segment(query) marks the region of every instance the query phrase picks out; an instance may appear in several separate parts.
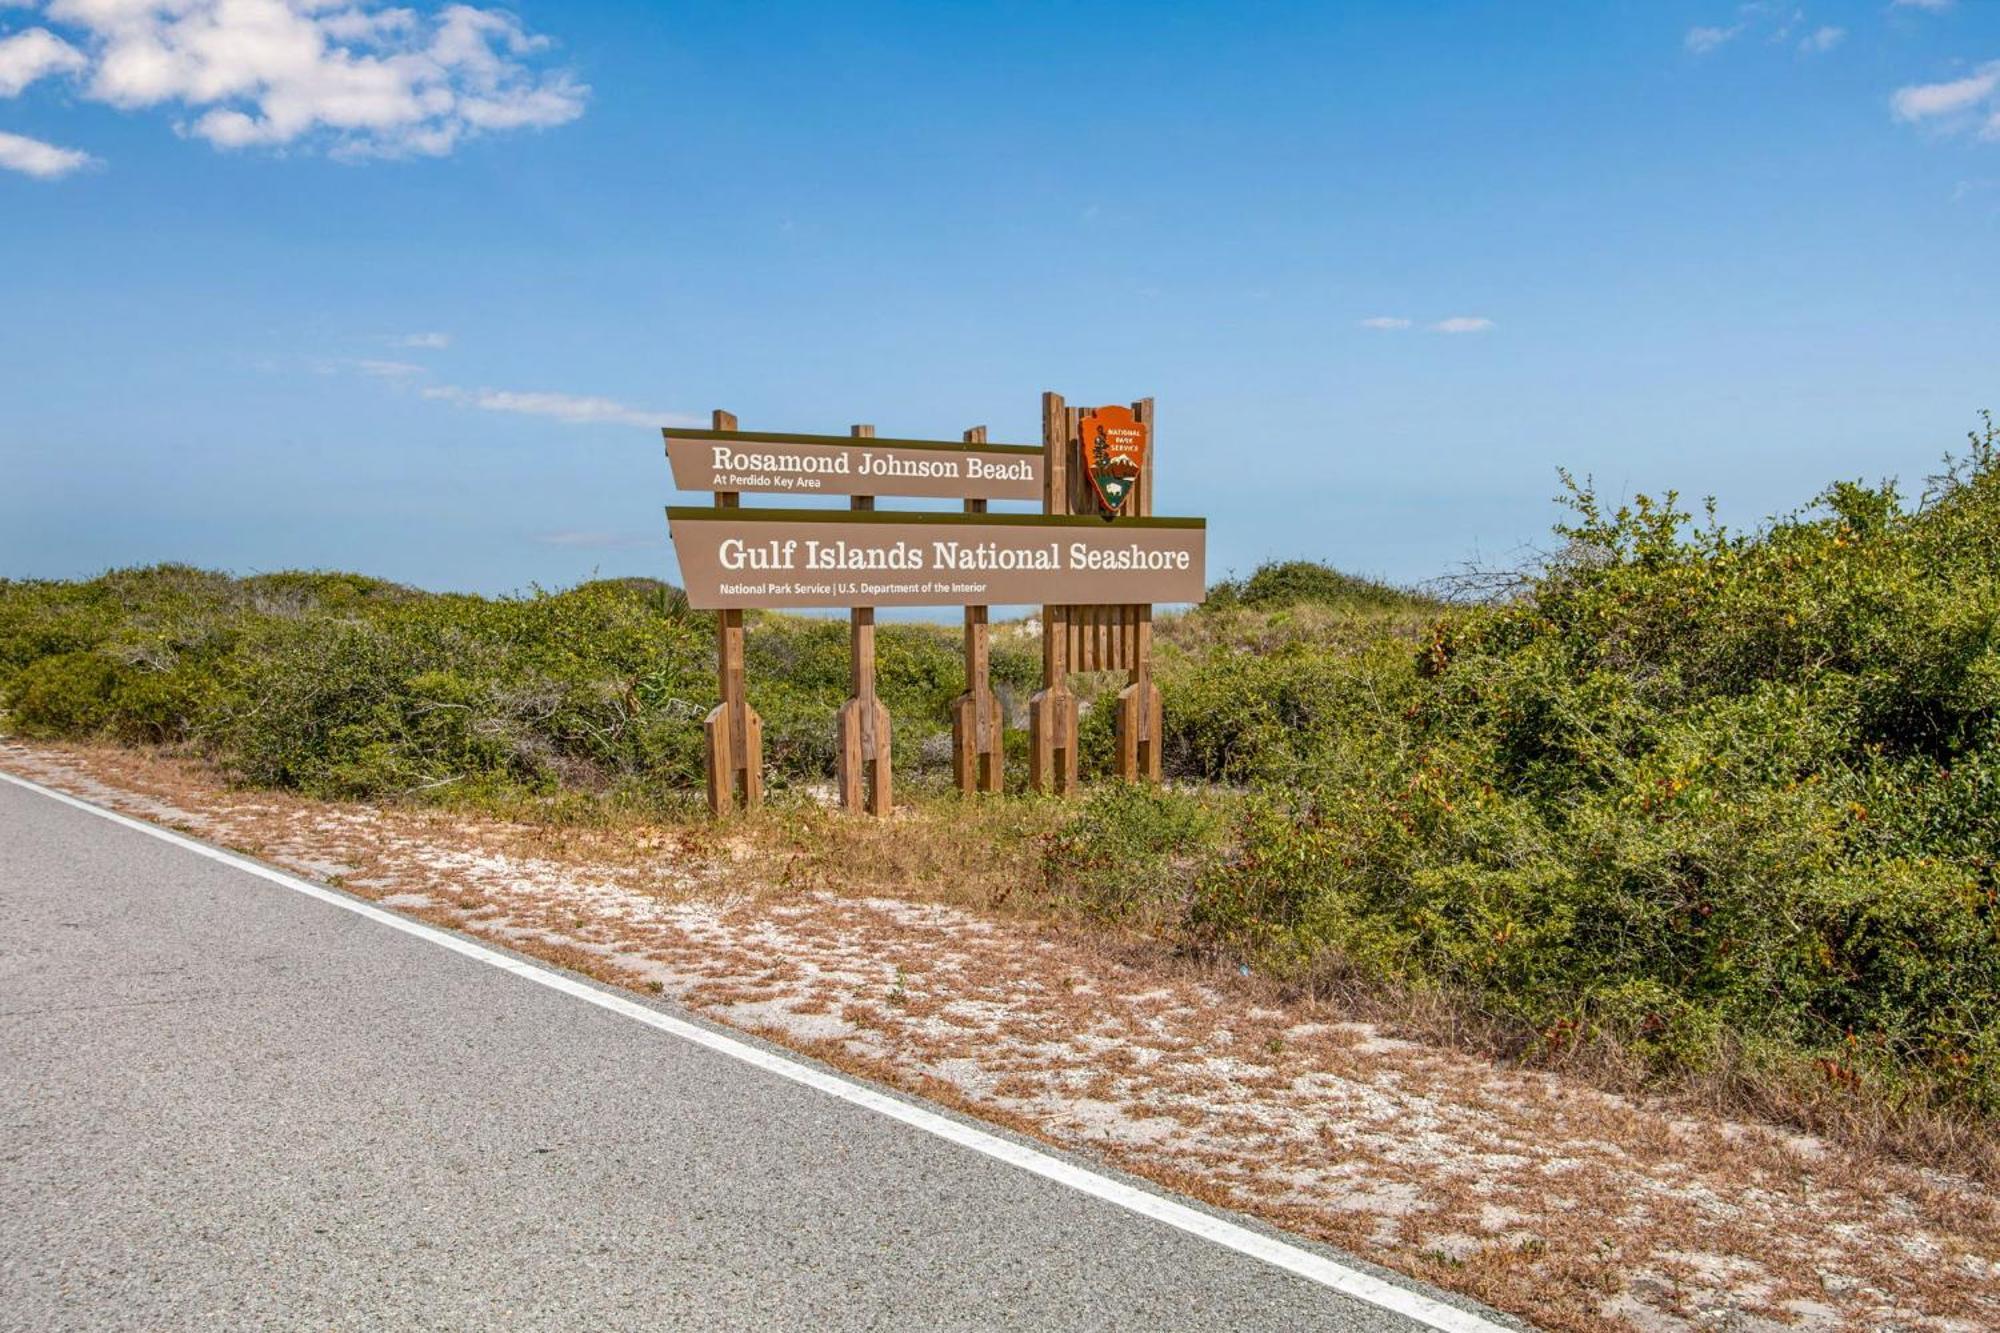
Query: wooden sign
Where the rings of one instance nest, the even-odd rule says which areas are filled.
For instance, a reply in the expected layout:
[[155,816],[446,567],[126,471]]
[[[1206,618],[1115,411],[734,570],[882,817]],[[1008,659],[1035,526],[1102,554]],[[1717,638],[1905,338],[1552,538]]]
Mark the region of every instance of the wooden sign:
[[672,507],[666,512],[689,604],[696,609],[831,608],[902,606],[1199,602],[1205,591],[1205,521],[1197,518],[1133,518],[1111,526],[1091,516],[869,512],[776,509],[734,510]]
[[[741,432],[734,414],[716,410],[712,429],[666,428],[663,433],[675,483],[684,490],[713,492],[714,508],[670,507],[667,514],[689,604],[717,614],[719,704],[704,718],[708,802],[714,814],[758,807],[762,796],[762,727],[745,673],[746,609],[847,609],[851,620],[851,692],[835,718],[837,786],[842,807],[883,817],[892,813],[891,717],[876,689],[875,607],[964,605],[966,690],[951,702],[954,779],[965,796],[1001,791],[1006,713],[990,678],[989,607],[1042,604],[1043,687],[1028,700],[1029,784],[1037,791],[1068,795],[1079,781],[1081,703],[1068,683],[1073,672],[1125,671],[1129,682],[1116,694],[1114,768],[1126,780],[1160,782],[1164,736],[1161,693],[1150,677],[1154,603],[1197,603],[1205,596],[1205,524],[1201,519],[1153,517],[1154,400],[1090,409],[1068,408],[1060,394],[1044,393],[1041,447],[987,444],[985,427],[969,429],[961,442],[876,438],[871,426],[856,425],[847,437]],[[742,509],[738,497],[743,491],[848,498],[850,508]],[[876,511],[877,495],[956,499],[963,514]],[[1040,501],[1040,514],[989,514],[993,499]]]
[[1148,449],[1148,426],[1136,418],[1132,409],[1116,405],[1083,410],[1079,422],[1084,468],[1100,505],[1107,515],[1118,515],[1145,469]]
[[1042,497],[1044,456],[1040,447],[984,444],[974,447],[952,442],[669,428],[663,431],[675,486],[681,490],[729,493],[769,492],[808,496],[897,496],[963,499],[1038,500]]

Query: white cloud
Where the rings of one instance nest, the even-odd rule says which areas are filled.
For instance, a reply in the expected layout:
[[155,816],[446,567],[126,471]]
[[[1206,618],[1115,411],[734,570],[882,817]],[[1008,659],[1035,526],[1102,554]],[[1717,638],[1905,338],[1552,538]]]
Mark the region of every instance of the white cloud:
[[1939,83],[1907,86],[1896,91],[1891,100],[1892,111],[1896,119],[1908,123],[1936,121],[1946,130],[1961,130],[1975,125],[1980,138],[2000,141],[2000,59],[1986,63],[1967,77]]
[[1364,319],[1359,322],[1361,327],[1374,330],[1401,330],[1411,327],[1412,321],[1408,318],[1389,316],[1376,316]]
[[449,348],[452,343],[451,335],[441,332],[424,332],[405,335],[391,339],[390,345],[403,348],[427,350],[441,350]]
[[1702,55],[1707,54],[1730,42],[1742,33],[1744,25],[1739,23],[1730,27],[1698,26],[1690,28],[1684,36],[1684,48],[1693,54]]
[[1913,8],[1931,12],[1944,12],[1953,6],[1954,0],[1892,0],[1892,8]]
[[1464,316],[1452,316],[1439,321],[1428,326],[1431,331],[1448,334],[1465,334],[1486,332],[1494,328],[1494,321],[1487,317]]
[[527,392],[487,389],[468,390],[457,386],[443,385],[424,388],[423,397],[475,407],[484,410],[547,417],[575,424],[613,424],[650,427],[699,424],[699,419],[687,415],[635,408],[612,399],[552,392]]
[[57,179],[96,163],[96,159],[82,151],[64,148],[27,137],[0,131],[0,169],[11,170],[41,179]]
[[421,376],[427,373],[425,367],[412,363],[388,360],[361,359],[353,362],[354,368],[373,377],[391,379],[403,379]]
[[35,27],[0,40],[0,97],[15,97],[31,84],[49,75],[75,72],[84,68],[87,63],[82,52],[44,28]]
[[1842,41],[1846,35],[1846,29],[1835,26],[1823,26],[1801,39],[1799,46],[1801,51],[1815,54],[1829,52]]
[[348,158],[443,155],[478,133],[560,125],[581,116],[588,90],[564,70],[538,69],[533,61],[550,49],[550,39],[528,32],[511,14],[454,3],[430,15],[360,0],[48,0],[46,19],[75,33],[86,54],[84,95],[126,109],[174,106],[193,116],[176,127],[224,149],[309,143]]

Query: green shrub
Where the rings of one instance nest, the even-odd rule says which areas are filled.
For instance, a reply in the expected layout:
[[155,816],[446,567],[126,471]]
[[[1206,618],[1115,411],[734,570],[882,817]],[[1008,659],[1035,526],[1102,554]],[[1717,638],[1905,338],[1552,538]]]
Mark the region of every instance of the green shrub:
[[96,651],[68,651],[30,661],[8,680],[4,698],[11,722],[25,735],[36,737],[88,737],[106,729],[113,718],[119,673],[116,664]]
[[[1293,967],[1333,967],[1453,990],[1550,1034],[1600,1030],[1667,1064],[1701,1063],[1729,1038],[1813,1057],[1839,1075],[1940,1091],[1989,1112],[2000,1110],[2000,887],[1992,861],[2000,836],[2000,443],[1989,430],[1916,506],[1888,487],[1833,486],[1813,509],[1748,535],[1690,522],[1669,497],[1607,512],[1587,489],[1572,487],[1565,553],[1515,602],[1440,617],[1406,681],[1377,664],[1329,691],[1349,709],[1318,722],[1307,664],[1209,665],[1223,683],[1270,674],[1247,700],[1220,683],[1204,708],[1200,669],[1181,682],[1180,741],[1198,770],[1280,780],[1240,813],[1228,852],[1201,875],[1188,920],[1196,935]],[[1364,689],[1382,706],[1353,709]]]
[[1047,837],[1043,850],[1043,892],[1055,901],[1110,919],[1156,921],[1177,916],[1183,906],[1193,866],[1211,845],[1220,822],[1210,802],[1198,795],[1114,782],[1091,791],[1074,814]]
[[1223,581],[1211,590],[1210,599],[1220,605],[1237,605],[1266,610],[1280,610],[1306,604],[1343,608],[1392,609],[1434,605],[1421,595],[1348,574],[1318,562],[1296,560],[1261,564],[1248,579]]

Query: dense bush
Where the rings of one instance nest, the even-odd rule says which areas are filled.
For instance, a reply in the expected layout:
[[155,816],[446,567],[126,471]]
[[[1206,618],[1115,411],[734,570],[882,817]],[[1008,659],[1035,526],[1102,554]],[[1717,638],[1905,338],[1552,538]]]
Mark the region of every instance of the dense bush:
[[1138,920],[1154,926],[1171,926],[1185,906],[1173,889],[1212,847],[1220,826],[1213,803],[1144,786],[1119,783],[1092,790],[1077,812],[1046,839],[1043,854],[1043,891],[1057,901],[1095,915],[1121,920]]
[[1239,605],[1262,609],[1281,609],[1306,604],[1346,608],[1396,609],[1430,604],[1426,597],[1355,576],[1318,562],[1295,560],[1264,564],[1244,580],[1225,580],[1210,589],[1210,602],[1218,606]]
[[[682,796],[700,789],[703,717],[715,696],[712,616],[690,614],[676,590],[644,580],[600,581],[558,593],[503,599],[433,595],[344,574],[278,574],[240,580],[180,567],[119,571],[84,583],[0,582],[0,701],[11,729],[26,736],[185,742],[199,746],[242,780],[324,796],[470,798],[567,792]],[[841,622],[753,616],[746,646],[753,701],[766,720],[767,754],[775,783],[824,781],[833,771],[832,715],[848,691],[847,626]],[[937,626],[891,624],[879,629],[878,688],[894,713],[898,773],[935,783],[948,768],[948,703],[963,688],[958,634]],[[994,652],[994,681],[1011,697],[1025,698],[1040,670],[1036,655],[1005,642]]]
[[[1407,675],[1382,666],[1334,688],[1338,718],[1283,756],[1290,784],[1265,788],[1240,816],[1232,847],[1199,878],[1189,925],[1289,966],[1336,967],[1448,987],[1541,1028],[1553,1043],[1600,1031],[1664,1062],[1701,1062],[1740,1042],[1818,1057],[1829,1080],[1920,1084],[1993,1112],[2000,1104],[2000,625],[2000,463],[1992,430],[1913,506],[1891,487],[1833,486],[1812,509],[1751,535],[1691,523],[1670,497],[1607,511],[1588,489],[1572,487],[1565,551],[1517,601],[1440,618]],[[1270,686],[1239,712],[1277,707]],[[1232,749],[1207,762],[1219,771],[1244,763]],[[1265,764],[1284,741],[1248,751]],[[1244,680],[1281,669],[1260,661]]]

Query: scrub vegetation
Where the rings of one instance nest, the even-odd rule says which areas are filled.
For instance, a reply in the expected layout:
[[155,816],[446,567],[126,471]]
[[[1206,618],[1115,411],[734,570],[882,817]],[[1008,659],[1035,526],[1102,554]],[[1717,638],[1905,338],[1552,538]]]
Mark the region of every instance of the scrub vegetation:
[[[1584,484],[1568,484],[1555,554],[1496,593],[1445,603],[1303,562],[1266,566],[1157,628],[1169,790],[1126,789],[1109,783],[1110,709],[1088,710],[1082,740],[1092,794],[1072,805],[1008,796],[971,821],[951,818],[947,706],[962,687],[956,628],[902,623],[880,628],[880,690],[894,717],[898,787],[915,811],[894,835],[822,815],[812,797],[832,776],[832,715],[847,690],[845,622],[756,615],[747,640],[752,702],[763,716],[775,809],[744,832],[789,847],[790,863],[936,867],[912,829],[950,840],[960,860],[1005,867],[1021,898],[1310,987],[1417,1000],[1526,1060],[1591,1061],[1640,1081],[1731,1091],[1733,1104],[1825,1127],[1843,1116],[1990,1136],[2000,1104],[2000,437],[1991,424],[1916,493],[1843,481],[1798,512],[1743,533],[1689,515],[1671,495],[1611,507]],[[0,707],[14,735],[161,744],[206,758],[238,782],[316,796],[464,806],[521,818],[592,823],[698,819],[702,715],[715,696],[711,622],[655,581],[605,581],[505,600],[433,594],[342,573],[227,576],[165,565],[78,582],[0,582]],[[993,675],[1010,715],[1010,778],[1025,774],[1020,723],[1040,665],[1031,631],[996,628]]]

